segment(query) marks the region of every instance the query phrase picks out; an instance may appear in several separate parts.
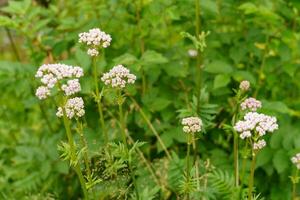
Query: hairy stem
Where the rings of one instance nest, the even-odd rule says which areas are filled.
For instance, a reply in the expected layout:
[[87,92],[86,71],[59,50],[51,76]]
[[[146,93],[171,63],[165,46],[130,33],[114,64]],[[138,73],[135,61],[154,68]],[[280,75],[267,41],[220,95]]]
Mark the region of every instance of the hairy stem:
[[160,137],[158,133],[152,124],[149,119],[144,112],[137,102],[136,103],[135,99],[130,96],[129,96],[132,101],[135,105],[135,106],[138,110],[140,113],[142,117],[145,121],[146,122],[150,129],[156,137],[159,143],[162,147],[162,148],[166,154],[169,160],[171,160],[171,156],[169,152],[164,143]]
[[251,200],[252,200],[252,194],[254,182],[254,175],[255,169],[256,159],[256,155],[253,153],[251,165],[250,174],[248,189],[248,199]]
[[[75,160],[76,158],[76,151],[73,137],[71,132],[70,123],[69,118],[68,120],[64,107],[63,109],[63,120],[67,136],[69,145],[70,145],[71,157],[72,160]],[[79,179],[84,196],[84,199],[88,200],[88,193],[86,187],[85,181],[79,165],[78,163],[74,166],[73,167]]]
[[104,118],[102,105],[101,101],[102,97],[101,97],[99,92],[97,70],[96,62],[96,58],[93,58],[92,63],[93,61],[93,73],[95,88],[95,93],[96,97],[95,97],[97,105],[98,111],[100,118],[100,122],[101,128],[103,132],[104,139],[106,146],[108,143],[108,135],[105,124]]
[[[198,51],[196,63],[197,72],[196,79],[196,84],[197,106],[197,111],[199,114],[200,109],[200,105],[201,91],[201,56],[199,50]],[[200,5],[199,0],[195,0],[195,31],[196,37],[198,37],[200,33]]]
[[[292,200],[296,200],[297,198],[297,194],[296,189],[297,183],[298,181],[293,180],[292,185],[293,183],[292,189],[293,187],[292,192]],[[298,174],[299,170],[297,169],[296,168],[295,179],[298,179]]]
[[[191,133],[188,133],[187,136],[187,148],[186,163],[186,171],[187,181],[189,184],[190,180],[190,153],[191,139],[190,137]],[[189,190],[186,195],[186,199],[189,200]]]

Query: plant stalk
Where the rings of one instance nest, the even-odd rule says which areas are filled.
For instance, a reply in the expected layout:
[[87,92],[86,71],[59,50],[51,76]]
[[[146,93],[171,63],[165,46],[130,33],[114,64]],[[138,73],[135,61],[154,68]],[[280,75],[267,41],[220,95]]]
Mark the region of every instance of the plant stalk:
[[[190,137],[191,133],[187,133],[187,148],[186,163],[186,169],[187,181],[189,184],[190,180],[190,152],[191,140],[190,142],[191,138]],[[189,190],[186,195],[187,198],[185,199],[189,200]]]
[[[293,185],[292,194],[292,200],[296,200],[297,198],[297,194],[296,189],[297,183],[294,179],[293,181]],[[295,179],[297,180],[299,170],[297,169],[296,168]]]
[[97,58],[93,58],[92,61],[93,69],[93,73],[95,88],[95,93],[96,97],[95,97],[97,105],[98,111],[100,117],[99,122],[100,120],[100,123],[103,133],[105,144],[106,145],[108,144],[109,138],[108,140],[108,135],[105,124],[104,118],[102,105],[101,101],[102,97],[100,96],[98,84],[97,72],[96,59]]
[[[76,159],[76,153],[73,136],[72,135],[70,127],[70,123],[69,118],[68,120],[64,107],[63,110],[63,120],[69,145],[70,145],[71,157],[72,160]],[[85,181],[79,165],[80,164],[77,164],[74,166],[73,167],[79,179],[84,196],[84,199],[88,200],[88,193],[86,187]]]
[[253,154],[251,163],[250,176],[249,180],[249,184],[248,189],[249,187],[248,194],[248,199],[251,200],[252,200],[252,194],[254,182],[254,176],[256,161],[256,157],[255,153],[251,153]]

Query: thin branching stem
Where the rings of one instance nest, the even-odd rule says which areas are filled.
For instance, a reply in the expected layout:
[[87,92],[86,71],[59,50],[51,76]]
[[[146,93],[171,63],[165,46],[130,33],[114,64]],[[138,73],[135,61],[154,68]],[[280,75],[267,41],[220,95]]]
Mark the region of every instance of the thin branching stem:
[[252,194],[254,182],[254,176],[256,161],[256,154],[253,152],[251,164],[250,173],[249,181],[248,190],[248,199],[251,200],[252,200]]
[[102,105],[101,101],[102,97],[100,96],[98,82],[98,75],[97,71],[96,58],[94,58],[92,59],[93,71],[93,75],[95,87],[95,98],[97,105],[98,111],[100,118],[100,125],[102,130],[105,143],[105,145],[107,145],[109,140],[108,137],[107,129],[106,128],[104,118]]
[[[72,135],[70,126],[70,122],[66,114],[66,112],[64,108],[63,109],[63,120],[69,145],[70,145],[71,156],[71,160],[76,160],[76,152],[74,140]],[[74,166],[73,167],[79,179],[84,196],[84,199],[86,200],[90,199],[88,197],[88,193],[86,188],[86,184],[79,164],[78,163]]]
[[[189,185],[190,179],[190,156],[191,136],[192,133],[187,133],[187,148],[186,163],[186,171],[187,181]],[[188,200],[190,199],[189,196],[189,190],[186,195],[186,199]]]
[[296,170],[294,179],[296,179],[292,181],[292,200],[296,200],[297,199],[297,195],[296,188],[297,188],[298,176],[299,171],[297,168]]
[[150,129],[156,137],[159,143],[166,154],[169,160],[171,160],[171,156],[169,152],[164,143],[160,137],[158,133],[152,124],[149,119],[144,112],[137,102],[136,103],[135,99],[130,96],[129,97],[134,104],[136,108],[137,108],[141,115],[144,120],[149,127]]

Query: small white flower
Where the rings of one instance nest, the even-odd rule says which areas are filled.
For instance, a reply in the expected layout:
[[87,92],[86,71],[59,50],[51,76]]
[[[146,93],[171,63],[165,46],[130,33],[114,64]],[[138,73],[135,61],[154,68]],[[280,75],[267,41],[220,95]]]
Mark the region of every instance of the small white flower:
[[49,96],[50,96],[50,91],[47,87],[43,86],[39,86],[41,87],[38,87],[36,91],[36,95],[40,100],[45,99]]
[[252,111],[256,111],[258,109],[262,107],[262,103],[258,100],[255,99],[255,98],[249,97],[251,98],[248,98],[241,103],[241,109],[244,110],[248,109]]
[[245,80],[241,82],[239,86],[239,88],[243,91],[248,91],[250,87],[250,82],[246,80]]
[[184,118],[182,119],[183,131],[186,133],[193,133],[200,132],[202,128],[203,122],[202,124],[202,120],[198,117],[187,117],[189,118]]
[[84,43],[89,46],[96,48],[97,48],[101,47],[106,48],[111,45],[110,44],[112,40],[111,36],[102,31],[98,28],[92,28],[94,29],[90,29],[88,32],[84,32],[79,34],[79,43]]
[[99,54],[98,50],[97,50],[93,48],[89,49],[88,48],[87,54],[93,57],[99,56],[97,55]]
[[297,153],[296,155],[291,158],[292,163],[296,165],[295,166],[298,168],[296,169],[300,169],[300,153]]
[[262,139],[257,142],[253,144],[253,149],[255,150],[259,150],[265,147],[266,145],[266,144],[265,140]]
[[[39,98],[39,99],[43,99],[47,98],[50,94],[50,89],[54,87],[58,82],[62,82],[63,80],[67,80],[67,84],[63,84],[61,89],[65,92],[65,94],[69,96],[78,92],[81,90],[80,84],[78,78],[82,77],[83,75],[83,69],[77,66],[71,66],[63,64],[58,63],[56,64],[45,64],[39,67],[39,68],[36,73],[35,77],[40,78],[41,81],[43,85],[39,87],[36,94]],[[70,79],[71,78],[77,78],[73,80],[68,80],[69,79]]]
[[250,131],[245,131],[240,134],[240,138],[243,139],[248,138],[252,136]]
[[[68,99],[65,106],[64,107],[66,115],[69,119],[71,119],[75,117],[82,117],[85,113],[84,106],[84,102],[82,98],[80,97],[73,97],[75,98]],[[55,114],[59,117],[62,117],[63,115],[63,111],[62,107],[59,107],[57,113]]]
[[188,55],[192,58],[197,57],[198,53],[198,51],[194,49],[189,49],[188,51]]
[[74,80],[69,80],[68,79],[67,84],[62,85],[61,89],[64,91],[67,96],[69,96],[81,91],[81,87],[78,79],[72,79]]
[[121,65],[116,65],[118,66],[114,66],[109,72],[103,74],[103,75],[101,78],[105,85],[110,85],[111,87],[118,88],[123,88],[127,85],[125,84],[132,84],[135,82],[136,78],[137,77],[133,74],[130,74],[130,70]]

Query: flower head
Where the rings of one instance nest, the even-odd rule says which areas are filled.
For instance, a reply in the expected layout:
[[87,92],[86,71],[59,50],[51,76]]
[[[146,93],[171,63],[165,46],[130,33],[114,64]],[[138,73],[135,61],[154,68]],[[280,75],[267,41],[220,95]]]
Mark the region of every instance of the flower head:
[[102,31],[98,28],[95,28],[91,29],[87,32],[80,33],[79,36],[79,43],[83,43],[89,46],[91,48],[86,52],[91,56],[97,56],[99,53],[97,49],[102,48],[100,47],[106,48],[111,45],[110,44],[112,39],[110,35]]
[[242,133],[240,136],[243,139],[249,136],[248,130],[249,131],[253,133],[250,135],[254,135],[252,134],[257,132],[258,136],[262,136],[266,134],[268,132],[273,132],[278,129],[277,118],[273,117],[255,112],[249,112],[244,116],[244,120],[239,121],[235,124],[234,128],[237,132]]
[[[72,119],[74,117],[82,117],[85,113],[84,106],[84,102],[82,98],[80,97],[73,97],[75,98],[68,99],[64,107],[66,115],[69,119]],[[59,117],[62,117],[63,115],[63,108],[61,107],[59,107],[57,113],[55,114]]]
[[246,80],[244,80],[240,83],[239,88],[243,91],[248,91],[250,88],[250,82]]
[[[83,75],[83,69],[77,66],[73,66],[57,63],[59,64],[45,64],[39,67],[37,71],[35,76],[36,78],[40,78],[41,82],[43,85],[38,88],[36,92],[36,96],[40,99],[45,99],[49,96],[51,95],[50,89],[53,88],[59,81],[62,85],[61,88],[65,93],[68,96],[76,93],[80,91],[81,89],[80,84],[78,78],[82,77]],[[62,82],[64,81],[67,80],[67,84],[63,84]],[[73,77],[73,80],[69,80],[67,79],[72,79]]]
[[258,141],[253,144],[253,149],[255,150],[259,150],[266,146],[266,143],[264,139],[262,139]]
[[262,107],[262,103],[258,100],[255,99],[255,98],[249,97],[251,98],[248,98],[241,103],[241,109],[244,110],[249,109],[251,111],[255,111],[260,108]]
[[198,51],[194,49],[189,49],[188,51],[188,55],[192,58],[193,58],[197,57],[198,53]]
[[116,65],[118,66],[114,66],[109,72],[103,74],[103,75],[101,78],[105,85],[109,85],[114,88],[123,88],[127,85],[125,84],[132,84],[135,82],[136,78],[136,76],[135,75],[130,73],[130,70],[121,65]]
[[198,117],[187,117],[189,118],[184,118],[182,119],[183,131],[186,133],[193,133],[200,132],[202,128],[203,122],[202,124],[202,120]]
[[292,163],[296,165],[297,169],[300,169],[300,153],[297,153],[296,155],[291,158]]

